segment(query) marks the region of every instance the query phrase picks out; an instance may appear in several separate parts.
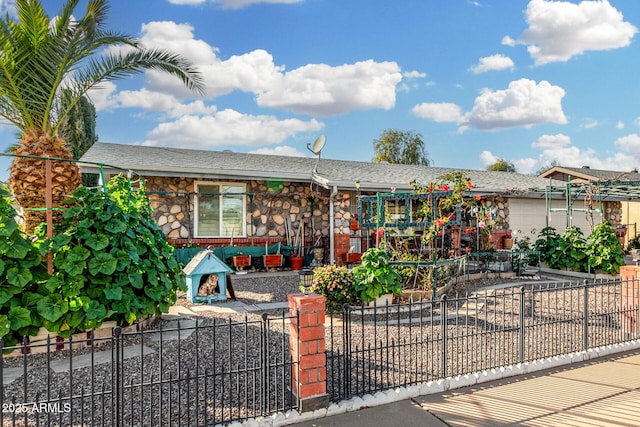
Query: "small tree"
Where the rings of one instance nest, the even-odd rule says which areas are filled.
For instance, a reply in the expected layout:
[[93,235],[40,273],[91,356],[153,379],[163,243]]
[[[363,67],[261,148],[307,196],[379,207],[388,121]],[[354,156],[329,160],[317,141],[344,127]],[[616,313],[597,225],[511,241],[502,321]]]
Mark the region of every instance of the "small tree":
[[373,141],[374,145],[375,155],[374,162],[387,162],[395,164],[407,164],[429,166],[430,162],[421,134],[414,132],[391,129],[387,129],[381,134],[380,138]]
[[516,172],[516,169],[514,164],[502,158],[499,158],[496,162],[488,166],[487,169],[489,171],[515,172]]

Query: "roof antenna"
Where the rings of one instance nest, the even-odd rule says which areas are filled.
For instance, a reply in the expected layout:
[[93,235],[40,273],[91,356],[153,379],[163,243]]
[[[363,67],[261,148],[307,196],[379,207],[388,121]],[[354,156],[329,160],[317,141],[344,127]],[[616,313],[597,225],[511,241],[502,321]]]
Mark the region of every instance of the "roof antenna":
[[318,165],[321,155],[321,151],[325,145],[326,144],[326,140],[325,136],[321,135],[314,141],[313,145],[307,143],[307,149],[313,153],[313,154],[318,156],[316,163],[312,172],[316,174]]

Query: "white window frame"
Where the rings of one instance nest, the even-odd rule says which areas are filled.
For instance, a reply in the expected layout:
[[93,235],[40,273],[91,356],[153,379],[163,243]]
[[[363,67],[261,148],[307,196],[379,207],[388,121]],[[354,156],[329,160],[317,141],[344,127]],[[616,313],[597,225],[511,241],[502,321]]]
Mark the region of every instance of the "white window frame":
[[[233,236],[224,236],[219,233],[216,235],[201,235],[199,229],[199,194],[201,186],[227,186],[238,187],[242,190],[239,192],[233,192],[228,194],[239,195],[242,199],[242,225],[241,230],[234,231],[234,237],[246,237],[246,208],[246,184],[234,182],[208,181],[195,181],[194,184],[196,195],[194,202],[194,215],[193,219],[194,225],[194,233],[197,238],[229,238]],[[219,205],[221,211],[224,205],[222,202],[223,195],[220,195],[220,201]],[[220,211],[218,215],[223,215]],[[222,226],[222,221],[219,222]]]

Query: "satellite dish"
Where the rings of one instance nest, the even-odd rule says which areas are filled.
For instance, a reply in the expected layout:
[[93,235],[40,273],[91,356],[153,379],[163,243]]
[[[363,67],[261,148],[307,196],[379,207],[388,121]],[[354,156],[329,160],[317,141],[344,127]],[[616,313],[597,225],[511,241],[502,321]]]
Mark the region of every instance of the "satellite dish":
[[313,174],[317,172],[317,168],[321,155],[321,151],[325,145],[326,144],[326,140],[325,136],[321,135],[314,141],[313,145],[307,144],[307,149],[313,153],[314,154],[318,156],[318,158],[315,166],[313,170]]
[[321,151],[323,148],[326,142],[326,140],[325,136],[321,135],[314,141],[313,145],[307,144],[307,148],[313,153],[316,155],[320,155]]

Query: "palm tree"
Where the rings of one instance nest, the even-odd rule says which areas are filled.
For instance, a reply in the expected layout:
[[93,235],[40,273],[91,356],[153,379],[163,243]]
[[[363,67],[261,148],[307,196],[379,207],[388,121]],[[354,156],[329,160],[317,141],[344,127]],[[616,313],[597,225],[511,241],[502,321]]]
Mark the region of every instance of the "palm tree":
[[[21,135],[20,143],[14,154],[22,156],[37,156],[61,159],[73,159],[66,143],[58,134],[59,127],[73,108],[89,90],[103,82],[117,79],[151,69],[163,71],[180,78],[187,88],[200,93],[204,91],[202,77],[187,60],[180,56],[161,49],[147,49],[141,46],[138,40],[128,35],[105,29],[105,21],[109,8],[107,0],[89,0],[84,16],[78,20],[73,16],[79,0],[67,0],[56,17],[49,18],[38,0],[16,0],[17,21],[8,15],[0,21],[0,115],[17,126]],[[29,209],[45,206],[45,160],[28,157],[15,157],[10,170],[10,186],[15,199],[25,210],[25,231],[30,234],[45,216],[42,211]],[[52,165],[53,206],[57,206],[81,183],[79,170],[74,162],[54,161]],[[104,53],[106,47],[123,46],[119,53]],[[72,95],[62,103],[63,92]]]

